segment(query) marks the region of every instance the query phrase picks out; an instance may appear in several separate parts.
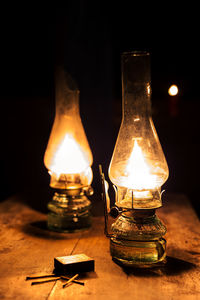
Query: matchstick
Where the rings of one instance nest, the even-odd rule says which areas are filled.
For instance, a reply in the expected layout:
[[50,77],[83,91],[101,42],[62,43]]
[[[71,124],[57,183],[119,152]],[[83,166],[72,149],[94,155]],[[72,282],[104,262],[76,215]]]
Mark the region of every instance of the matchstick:
[[26,277],[26,280],[38,279],[42,278],[57,277],[59,276],[55,274],[46,274],[48,275],[34,276],[30,276]]
[[47,280],[46,280],[34,282],[31,283],[31,285],[35,285],[44,283],[56,281],[61,279],[61,277],[56,278]]
[[63,289],[65,287],[76,278],[80,275],[78,274],[75,275],[66,282],[63,286]]
[[[84,285],[84,282],[76,281],[78,280],[73,280],[72,282],[77,284]],[[65,276],[61,276],[61,279],[68,280],[71,278]]]

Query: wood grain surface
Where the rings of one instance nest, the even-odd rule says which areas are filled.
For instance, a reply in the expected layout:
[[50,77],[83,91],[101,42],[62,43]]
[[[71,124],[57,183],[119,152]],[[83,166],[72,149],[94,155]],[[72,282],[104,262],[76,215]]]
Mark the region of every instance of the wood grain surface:
[[[49,300],[58,299],[78,300],[89,299],[137,299],[200,299],[200,223],[187,198],[183,195],[178,194],[165,196],[164,206],[157,212],[166,225],[168,230],[166,237],[167,241],[167,262],[165,266],[151,269],[123,269],[112,261],[109,251],[109,240],[104,235],[104,221],[102,216],[93,218],[93,226],[89,231],[73,234],[56,233],[46,230],[46,215],[34,210],[14,197],[7,200],[0,204],[0,245],[0,299],[18,299],[22,300],[31,299]],[[83,253],[95,259],[95,271],[82,275],[79,279],[85,282],[84,286],[72,283],[68,288],[62,289],[63,281],[51,282],[39,285],[31,286],[31,281],[26,281],[26,276],[42,275],[53,271],[54,257]]]

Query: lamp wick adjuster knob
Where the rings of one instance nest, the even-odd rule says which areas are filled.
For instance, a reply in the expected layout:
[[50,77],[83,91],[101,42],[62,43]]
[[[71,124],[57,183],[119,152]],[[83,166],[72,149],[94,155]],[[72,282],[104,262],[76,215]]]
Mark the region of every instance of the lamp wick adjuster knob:
[[116,218],[119,216],[120,213],[121,215],[122,209],[116,206],[112,206],[114,207],[111,207],[110,212],[111,213],[109,213],[111,217]]

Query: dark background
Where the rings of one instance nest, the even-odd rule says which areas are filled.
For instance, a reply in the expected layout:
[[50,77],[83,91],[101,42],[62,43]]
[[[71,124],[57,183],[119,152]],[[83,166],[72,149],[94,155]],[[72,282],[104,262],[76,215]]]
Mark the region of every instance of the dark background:
[[[2,7],[1,12],[1,116],[1,149],[0,153],[1,175],[0,199],[2,200],[16,193],[22,193],[25,201],[34,207],[45,211],[51,194],[49,187],[49,176],[43,164],[43,158],[54,117],[54,66],[61,63],[77,82],[80,90],[80,101],[81,115],[86,133],[93,153],[94,160],[93,169],[94,175],[93,186],[96,192],[92,198],[93,202],[100,201],[100,185],[97,165],[101,163],[106,174],[112,154],[121,119],[121,84],[120,55],[123,51],[136,50],[146,50],[151,52],[151,63],[153,119],[169,166],[170,176],[164,187],[169,192],[186,193],[199,214],[199,154],[200,150],[199,137],[199,72],[200,68],[199,43],[199,24],[197,7],[172,4],[168,2],[153,6],[142,3],[140,8],[131,0],[131,6],[124,1],[112,2],[67,1],[65,7],[18,6]],[[171,103],[167,91],[171,83],[177,84],[180,91],[176,105]]]

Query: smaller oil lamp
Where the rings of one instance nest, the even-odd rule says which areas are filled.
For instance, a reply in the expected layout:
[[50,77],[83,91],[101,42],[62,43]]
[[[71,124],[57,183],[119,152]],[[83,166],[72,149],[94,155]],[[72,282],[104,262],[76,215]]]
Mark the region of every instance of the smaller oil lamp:
[[[166,232],[166,228],[156,215],[154,210],[162,206],[161,195],[161,187],[168,177],[168,168],[156,131],[151,116],[151,110],[150,63],[150,57],[149,53],[143,52],[129,52],[122,55],[122,90],[123,116],[121,125],[109,169],[109,176],[111,181],[114,185],[115,193],[115,206],[110,209],[108,191],[108,186],[100,167],[100,172],[102,177],[103,191],[103,195],[105,202],[105,232],[110,238],[110,249],[112,257],[115,261],[126,266],[134,266],[141,267],[152,266],[165,260],[166,252],[166,242],[163,237]],[[116,221],[111,225],[111,233],[108,233],[107,225],[108,223],[108,213],[115,217]]]
[[85,195],[91,195],[93,191],[90,185],[93,177],[91,167],[93,160],[92,155],[83,127],[80,116],[79,107],[79,91],[76,85],[69,75],[60,68],[56,74],[56,113],[54,122],[48,143],[44,158],[44,163],[48,170],[51,177],[50,186],[55,192],[52,201],[48,203],[48,227],[54,231],[69,232],[75,232],[90,227],[91,223],[91,216],[90,211],[91,203]]

